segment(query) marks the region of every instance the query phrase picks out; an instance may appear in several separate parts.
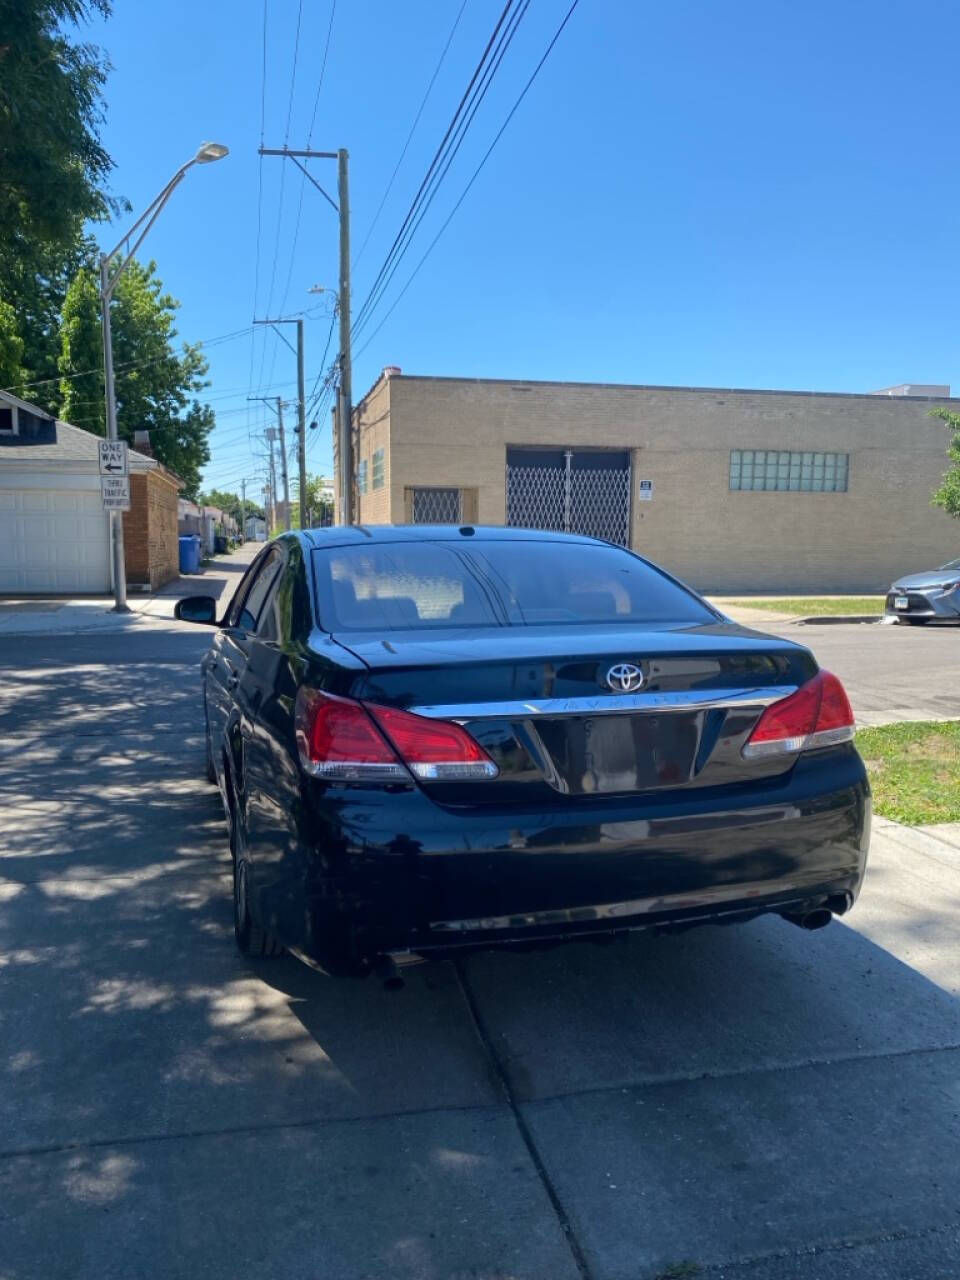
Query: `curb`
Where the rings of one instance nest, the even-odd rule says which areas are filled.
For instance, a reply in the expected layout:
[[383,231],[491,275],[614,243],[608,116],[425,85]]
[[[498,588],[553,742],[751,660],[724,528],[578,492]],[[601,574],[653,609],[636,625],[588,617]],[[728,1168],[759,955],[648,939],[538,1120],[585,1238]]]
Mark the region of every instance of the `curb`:
[[883,619],[884,614],[873,614],[869,615],[835,615],[800,617],[794,620],[801,625],[825,625],[848,624],[879,624]]

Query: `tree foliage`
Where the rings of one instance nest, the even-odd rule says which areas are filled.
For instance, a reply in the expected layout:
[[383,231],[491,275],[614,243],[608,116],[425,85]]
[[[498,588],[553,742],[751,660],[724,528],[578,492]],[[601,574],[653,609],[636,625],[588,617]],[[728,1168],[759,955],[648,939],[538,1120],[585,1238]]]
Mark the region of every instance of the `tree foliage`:
[[[202,505],[216,506],[239,521],[241,514],[241,497],[234,492],[213,489],[200,494],[198,500]],[[253,516],[264,518],[264,512],[262,507],[257,505],[248,497],[243,504],[243,513],[245,518]]]
[[3,180],[0,184],[0,243],[15,247],[38,240],[70,245],[77,239],[84,221],[104,219],[112,208],[104,188],[113,163],[101,144],[99,131],[103,120],[102,92],[109,66],[100,50],[88,43],[71,41],[63,25],[73,25],[110,12],[109,0],[5,0],[0,9],[0,153],[3,157]]
[[942,508],[955,518],[960,518],[960,413],[952,412],[943,407],[938,407],[931,410],[931,416],[939,418],[946,423],[950,431],[950,438],[947,448],[947,455],[952,465],[944,474],[942,483],[934,492],[931,498],[933,504]]
[[[214,411],[195,397],[210,384],[205,379],[208,366],[198,346],[184,343],[177,349],[175,319],[179,303],[164,291],[153,262],[144,266],[131,260],[117,284],[111,311],[118,436],[131,442],[135,430],[150,430],[154,455],[184,480],[187,496],[195,496],[199,489],[200,473],[210,456],[207,437],[214,425]],[[82,267],[70,285],[63,309],[60,364],[63,419],[98,434],[105,434],[103,365],[99,288],[91,270]]]
[[[109,15],[109,0],[4,0],[0,5],[0,299],[13,308],[23,353],[16,392],[52,411],[59,411],[56,377],[59,351],[59,317],[69,283],[83,262],[92,259],[94,243],[83,235],[85,222],[102,220],[121,206],[108,195],[106,185],[113,164],[100,142],[103,108],[102,92],[109,65],[98,48],[76,39],[72,28],[96,15]],[[13,385],[4,374],[0,386]]]
[[[333,503],[324,499],[321,493],[322,489],[329,486],[329,482],[322,474],[307,474],[306,480],[307,507],[312,527],[325,523],[324,517],[327,513],[332,524]],[[293,528],[300,528],[299,487],[299,477],[294,477],[292,485],[291,500],[291,524]]]
[[15,313],[12,307],[0,299],[0,386],[18,385],[23,379],[22,361],[24,344],[19,335]]

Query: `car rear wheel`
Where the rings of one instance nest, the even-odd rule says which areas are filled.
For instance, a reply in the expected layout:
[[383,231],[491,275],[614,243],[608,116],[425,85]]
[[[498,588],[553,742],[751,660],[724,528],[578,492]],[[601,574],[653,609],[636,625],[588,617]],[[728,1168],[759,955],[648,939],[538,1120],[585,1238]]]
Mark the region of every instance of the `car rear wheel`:
[[929,618],[907,618],[902,619],[912,626],[921,626],[925,625],[929,622]]
[[284,948],[254,918],[250,910],[249,877],[249,865],[238,849],[237,824],[235,814],[231,827],[231,851],[233,855],[233,888],[234,928],[237,945],[243,955],[255,958],[268,958],[282,954]]

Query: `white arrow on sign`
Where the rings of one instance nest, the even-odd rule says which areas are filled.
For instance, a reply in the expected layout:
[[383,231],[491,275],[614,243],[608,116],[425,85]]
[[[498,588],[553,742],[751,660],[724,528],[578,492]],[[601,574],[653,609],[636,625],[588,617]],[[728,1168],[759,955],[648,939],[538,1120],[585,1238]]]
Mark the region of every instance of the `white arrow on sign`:
[[126,441],[117,441],[100,439],[99,444],[99,469],[101,476],[128,476],[129,470],[128,447]]

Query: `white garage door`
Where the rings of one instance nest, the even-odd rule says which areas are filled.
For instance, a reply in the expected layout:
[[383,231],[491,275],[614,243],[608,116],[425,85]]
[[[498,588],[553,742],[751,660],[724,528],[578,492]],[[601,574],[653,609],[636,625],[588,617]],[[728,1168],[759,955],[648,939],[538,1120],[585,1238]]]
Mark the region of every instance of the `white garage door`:
[[0,592],[10,594],[109,592],[110,588],[110,568],[108,522],[102,509],[99,490],[26,488],[22,490],[0,489]]

